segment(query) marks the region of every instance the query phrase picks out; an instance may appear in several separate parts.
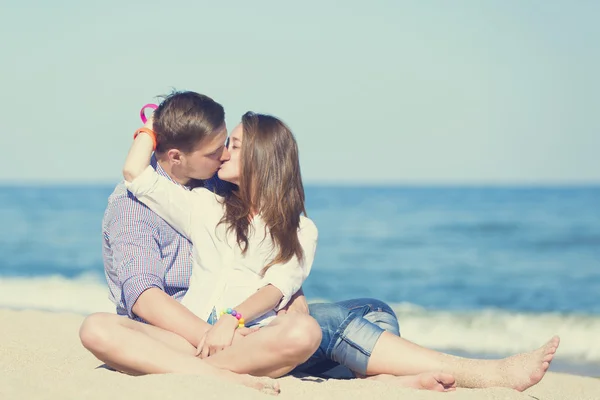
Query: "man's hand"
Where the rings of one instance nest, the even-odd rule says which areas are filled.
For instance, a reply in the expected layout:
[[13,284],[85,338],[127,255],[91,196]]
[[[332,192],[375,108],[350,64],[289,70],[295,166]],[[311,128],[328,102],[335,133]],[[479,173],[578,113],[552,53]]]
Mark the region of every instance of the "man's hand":
[[236,330],[238,326],[238,322],[236,318],[230,315],[223,315],[203,336],[198,345],[196,355],[205,358],[215,354],[223,349],[231,345]]
[[236,329],[232,342],[232,345],[237,343],[238,342],[243,338],[250,335],[251,334],[258,331],[260,329],[259,325],[254,327],[248,328],[247,327],[241,328]]
[[259,327],[247,328],[237,328],[239,322],[233,317],[222,316],[219,321],[206,332],[201,339],[197,347],[196,357],[205,358],[215,354],[246,336],[259,330]]
[[[134,314],[142,318],[150,324],[174,333],[184,338],[196,348],[200,340],[207,330],[211,328],[211,325],[199,318],[178,301],[171,297],[162,290],[156,287],[152,287],[142,293],[134,304],[132,310]],[[158,261],[152,261],[160,263],[159,252],[158,247],[156,251]],[[157,243],[153,239],[152,243]]]
[[288,313],[296,313],[300,314],[309,315],[309,309],[308,304],[304,295],[302,288],[291,298],[289,303],[285,307],[278,311],[277,315],[282,315]]

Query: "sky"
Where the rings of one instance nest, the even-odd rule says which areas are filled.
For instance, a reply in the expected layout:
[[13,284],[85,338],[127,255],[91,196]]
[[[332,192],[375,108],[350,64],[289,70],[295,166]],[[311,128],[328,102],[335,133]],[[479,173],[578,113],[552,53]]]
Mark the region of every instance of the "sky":
[[298,139],[304,181],[315,184],[461,184],[511,185],[600,184],[600,23],[600,1],[391,1],[223,1],[104,1],[100,2],[5,0],[0,4],[0,120],[0,183],[116,183],[121,177],[120,170],[139,120],[141,106],[174,89],[196,91],[211,96],[225,107],[230,131],[246,110],[272,114],[287,122]]

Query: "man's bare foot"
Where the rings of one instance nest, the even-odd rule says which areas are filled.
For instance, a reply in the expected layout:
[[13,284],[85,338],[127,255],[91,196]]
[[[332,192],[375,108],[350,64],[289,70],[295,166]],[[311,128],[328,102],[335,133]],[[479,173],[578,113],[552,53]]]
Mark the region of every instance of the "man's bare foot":
[[519,354],[500,360],[499,361],[498,372],[500,381],[498,386],[510,387],[519,391],[523,391],[536,384],[541,381],[547,371],[560,343],[560,338],[555,336],[544,345],[538,349],[528,353]]
[[405,376],[397,376],[385,374],[378,375],[367,377],[367,379],[379,381],[395,385],[406,388],[411,388],[423,390],[429,390],[441,392],[453,391],[456,390],[456,383],[454,377],[448,374],[434,372],[436,373],[423,373],[415,375]]

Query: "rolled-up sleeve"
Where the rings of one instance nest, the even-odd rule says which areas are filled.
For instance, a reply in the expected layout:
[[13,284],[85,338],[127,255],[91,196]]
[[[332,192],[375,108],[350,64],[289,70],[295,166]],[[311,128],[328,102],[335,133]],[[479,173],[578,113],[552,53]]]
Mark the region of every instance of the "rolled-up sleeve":
[[[146,208],[141,204],[130,204],[129,208],[123,208],[121,213],[114,218],[108,226],[108,233],[113,257],[112,274],[116,275],[121,286],[121,299],[130,318],[136,317],[132,310],[135,303],[143,292],[154,287],[164,290],[165,265],[162,261],[157,228],[146,215],[151,212],[147,209],[137,212],[130,212],[132,207]],[[123,201],[133,201],[128,198]]]
[[309,219],[303,217],[300,228],[298,232],[298,237],[304,254],[301,262],[294,256],[288,262],[271,266],[266,272],[264,278],[265,286],[270,284],[279,289],[283,294],[281,302],[277,305],[276,310],[285,307],[295,293],[299,290],[311,271],[315,256],[318,238],[318,230],[314,223]]

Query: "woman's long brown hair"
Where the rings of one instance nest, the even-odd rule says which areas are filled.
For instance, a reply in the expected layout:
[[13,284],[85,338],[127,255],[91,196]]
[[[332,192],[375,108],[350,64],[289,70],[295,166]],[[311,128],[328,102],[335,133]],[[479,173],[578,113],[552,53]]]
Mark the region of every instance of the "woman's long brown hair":
[[297,143],[290,129],[280,120],[272,116],[248,112],[242,116],[243,136],[241,150],[239,186],[225,197],[225,214],[220,223],[226,223],[229,229],[236,232],[237,242],[243,253],[247,251],[250,222],[254,214],[259,214],[265,223],[275,247],[276,256],[264,267],[263,272],[273,265],[286,262],[295,256],[302,261],[303,253],[298,237],[298,231],[301,213],[305,215],[305,196],[301,176]]

